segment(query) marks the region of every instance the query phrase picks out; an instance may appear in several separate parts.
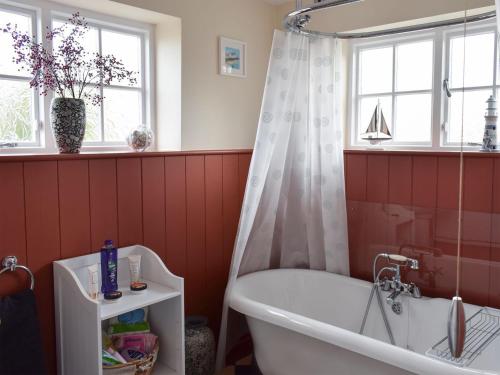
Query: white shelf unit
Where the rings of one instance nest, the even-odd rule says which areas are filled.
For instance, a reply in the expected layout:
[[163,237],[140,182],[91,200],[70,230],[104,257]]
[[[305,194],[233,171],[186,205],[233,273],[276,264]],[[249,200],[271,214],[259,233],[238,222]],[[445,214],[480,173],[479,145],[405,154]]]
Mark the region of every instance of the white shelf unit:
[[[137,245],[118,249],[118,278],[119,288],[124,294],[117,302],[104,302],[101,294],[98,300],[91,299],[87,294],[88,282],[87,266],[98,264],[99,270],[99,288],[101,284],[100,265],[100,252],[88,255],[54,262],[54,284],[58,375],[103,375],[101,354],[102,350],[102,327],[109,318],[143,307],[148,306],[148,319],[152,332],[159,336],[160,348],[153,375],[184,375],[184,284],[183,279],[172,274],[166,267],[157,254],[145,247]],[[141,293],[132,293],[129,289],[130,276],[127,255],[141,254],[141,277],[148,285],[148,289]]]

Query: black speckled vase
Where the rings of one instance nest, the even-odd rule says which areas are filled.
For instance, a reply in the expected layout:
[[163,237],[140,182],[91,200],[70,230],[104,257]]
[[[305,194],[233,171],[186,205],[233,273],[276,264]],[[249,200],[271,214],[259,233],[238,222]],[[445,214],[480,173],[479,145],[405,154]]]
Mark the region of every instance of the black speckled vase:
[[86,116],[85,107],[85,103],[82,99],[64,98],[53,98],[51,106],[51,123],[56,143],[60,153],[79,153],[81,148],[85,133]]
[[213,375],[215,370],[215,342],[214,335],[210,328],[207,326],[208,320],[206,317],[200,316],[191,316],[186,318],[185,329],[185,354],[186,364],[185,375]]

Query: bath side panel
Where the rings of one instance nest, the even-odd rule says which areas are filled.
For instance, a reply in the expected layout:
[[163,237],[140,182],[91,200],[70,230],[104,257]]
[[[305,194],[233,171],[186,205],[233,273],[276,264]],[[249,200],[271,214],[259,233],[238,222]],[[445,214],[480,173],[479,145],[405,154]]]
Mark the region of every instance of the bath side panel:
[[364,374],[377,375],[411,375],[414,374],[370,358],[295,332],[265,322],[257,319],[247,317],[253,340],[256,359],[263,374],[268,375],[302,375],[306,374],[327,375],[360,375]]

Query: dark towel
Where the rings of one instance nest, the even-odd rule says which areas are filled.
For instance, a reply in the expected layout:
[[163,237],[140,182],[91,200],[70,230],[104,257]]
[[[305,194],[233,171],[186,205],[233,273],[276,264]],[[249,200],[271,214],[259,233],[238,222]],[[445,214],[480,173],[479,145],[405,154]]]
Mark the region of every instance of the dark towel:
[[43,356],[43,350],[40,332],[39,322],[37,314],[35,297],[32,290],[28,289],[17,294],[0,299],[0,375],[33,375],[46,374]]

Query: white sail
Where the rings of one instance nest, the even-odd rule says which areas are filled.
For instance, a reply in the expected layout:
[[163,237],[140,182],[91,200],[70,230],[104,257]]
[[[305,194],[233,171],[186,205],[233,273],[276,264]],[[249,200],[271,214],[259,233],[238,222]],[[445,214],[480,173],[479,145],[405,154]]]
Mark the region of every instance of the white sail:
[[392,136],[388,127],[384,116],[382,111],[381,109],[381,114],[380,118],[381,118],[380,124],[380,128],[379,130],[381,134],[389,137],[389,139],[392,139]]
[[391,134],[385,118],[379,100],[373,114],[369,125],[364,134],[360,137],[365,140],[369,140],[370,142],[375,144],[383,141],[393,139]]
[[378,122],[377,115],[377,110],[375,110],[373,114],[369,125],[365,133],[373,133],[377,132],[377,120]]

